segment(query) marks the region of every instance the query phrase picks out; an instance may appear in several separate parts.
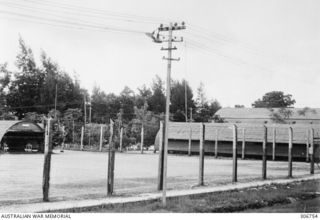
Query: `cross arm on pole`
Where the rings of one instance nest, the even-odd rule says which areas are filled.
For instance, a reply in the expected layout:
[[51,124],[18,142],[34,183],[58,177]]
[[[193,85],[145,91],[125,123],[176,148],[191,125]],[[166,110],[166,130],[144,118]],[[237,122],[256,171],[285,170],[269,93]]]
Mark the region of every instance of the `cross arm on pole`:
[[174,59],[176,58],[169,58],[163,57],[163,60],[167,60],[176,61],[180,61],[180,58]]

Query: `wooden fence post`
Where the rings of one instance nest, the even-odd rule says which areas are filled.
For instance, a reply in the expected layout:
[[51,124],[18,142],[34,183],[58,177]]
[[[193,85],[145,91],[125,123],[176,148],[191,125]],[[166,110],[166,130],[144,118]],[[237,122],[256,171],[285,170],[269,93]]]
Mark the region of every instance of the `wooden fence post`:
[[75,131],[74,133],[75,126],[74,121],[73,119],[72,130],[72,141],[73,145],[75,141]]
[[159,191],[163,189],[163,162],[164,157],[163,142],[163,125],[163,121],[160,121],[159,138],[159,154],[158,171],[158,184],[157,188]]
[[233,165],[232,180],[233,182],[237,182],[237,126],[234,124],[232,128],[233,132]]
[[108,170],[107,187],[107,195],[112,195],[113,191],[114,181],[114,172],[115,156],[115,152],[113,138],[113,133],[114,123],[111,119],[110,122],[110,134],[109,141],[108,158]]
[[200,129],[199,136],[200,134],[199,141],[199,178],[198,180],[199,186],[203,186],[204,184],[204,152],[205,154],[204,150],[205,132],[205,125],[202,123],[200,123]]
[[140,150],[141,154],[143,154],[143,150],[144,140],[144,126],[142,123],[141,130],[141,140],[140,147],[141,149]]
[[123,146],[123,127],[121,127],[120,130],[120,152],[122,152],[123,148],[122,150]]
[[45,129],[45,139],[44,154],[44,158],[43,177],[42,185],[43,195],[43,200],[44,202],[48,202],[49,200],[49,196],[50,176],[51,163],[52,145],[52,124],[51,119],[50,117],[47,121],[47,125]]
[[262,178],[265,180],[267,177],[267,127],[265,126],[263,126],[263,136],[262,153]]
[[314,154],[315,150],[314,143],[314,130],[312,127],[310,130],[310,152],[309,150],[310,158],[310,174],[314,174]]
[[288,178],[292,178],[292,155],[293,139],[293,131],[292,127],[289,127],[289,139],[288,154]]
[[88,144],[90,148],[91,149],[92,149],[91,142],[91,132],[92,126],[90,123],[90,128],[88,125]]
[[310,142],[309,144],[310,136],[310,131],[308,128],[306,131],[306,162],[310,161],[309,160],[309,150]]
[[272,159],[274,162],[275,158],[276,144],[276,127],[273,127],[273,134],[272,149]]
[[83,150],[83,146],[84,132],[84,128],[82,125],[81,132],[81,137],[80,150],[82,151]]
[[190,122],[189,125],[189,133],[188,148],[188,156],[191,156],[191,151],[192,137],[192,127]]
[[103,125],[101,125],[100,130],[100,138],[99,151],[101,152],[102,151],[103,143]]
[[246,143],[245,132],[245,128],[243,128],[242,131],[242,159],[245,159],[245,147]]
[[218,128],[216,128],[215,139],[215,158],[219,157],[218,156],[218,138],[219,132]]

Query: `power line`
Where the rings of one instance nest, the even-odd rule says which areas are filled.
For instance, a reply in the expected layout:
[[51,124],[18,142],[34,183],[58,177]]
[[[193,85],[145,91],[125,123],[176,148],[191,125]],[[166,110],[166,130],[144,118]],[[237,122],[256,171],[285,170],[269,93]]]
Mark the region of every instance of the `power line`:
[[253,68],[261,70],[267,72],[273,72],[273,71],[269,69],[255,64],[249,63],[239,58],[229,56],[225,54],[218,50],[210,48],[210,47],[196,41],[189,38],[185,38],[188,40],[190,46],[196,49],[198,49],[206,52],[209,54],[214,54],[214,55],[222,57],[229,62],[236,65],[241,66],[250,66]]
[[[32,3],[37,3],[37,6],[41,7],[50,5],[62,10],[70,12],[71,9],[74,14],[77,14],[87,16],[91,16],[95,18],[102,19],[106,17],[106,13],[111,13],[108,11],[100,10],[81,7],[68,4],[57,4],[53,2],[47,1],[28,0],[27,2]],[[197,30],[202,30],[195,33],[191,32],[192,33],[186,32],[190,35],[198,38],[200,37],[210,42],[215,42],[217,43],[222,41],[224,43],[235,43],[234,39],[228,36],[218,33],[209,31],[206,29],[196,25],[191,25],[191,27]],[[144,16],[140,16],[117,13],[112,12],[111,15],[115,17],[108,17],[106,18],[124,21],[129,22],[127,21],[138,23],[145,22],[149,22],[152,20],[161,20],[159,19]],[[3,4],[22,9],[37,10],[38,12],[47,14],[51,15],[56,16],[59,11],[46,8],[41,8],[46,11],[42,12],[40,7],[34,7],[35,5],[30,6],[21,4],[17,4],[10,2],[4,1]],[[77,19],[77,23],[66,21],[68,25],[75,25],[83,27],[84,24],[86,28],[91,28],[95,29],[100,28],[106,29],[104,25],[100,23],[95,23]],[[126,31],[132,32],[132,30],[115,28],[116,27],[108,27],[108,29],[112,29],[114,31]],[[50,22],[55,22],[55,24],[58,22],[63,23],[65,20],[56,21],[58,20],[48,20],[48,18],[44,18]],[[135,19],[139,17],[140,21],[134,20],[129,20],[124,16],[128,16]],[[16,14],[16,16],[31,16],[27,14],[19,15]],[[253,49],[248,47],[242,47],[245,49]],[[147,20],[140,20],[142,19],[149,19]],[[67,13],[68,16],[71,13]],[[79,23],[80,20],[83,23]],[[73,10],[78,10],[76,12]],[[34,17],[30,19],[35,19]],[[155,23],[154,21],[150,23]],[[138,33],[143,33],[142,31]],[[63,18],[66,19],[66,17]]]
[[241,48],[239,49],[244,49],[254,54],[255,55],[266,57],[274,59],[279,59],[277,58],[284,57],[289,58],[289,56],[284,54],[280,54],[268,53],[264,50],[253,45],[252,44],[242,40],[240,41],[236,38],[232,37],[228,35],[219,33],[220,32],[215,32],[206,28],[194,24],[190,24],[191,28],[189,29],[193,30],[191,29],[197,30],[193,33],[187,32],[187,34],[196,35],[211,42],[220,42],[224,45],[226,45],[233,44],[231,45]]
[[52,22],[56,24],[60,24],[64,25],[66,24],[70,25],[75,26],[86,28],[91,28],[100,30],[109,31],[123,32],[139,34],[144,34],[144,32],[142,31],[133,30],[121,28],[118,28],[109,26],[105,26],[93,24],[84,24],[76,22],[71,21],[67,21],[56,19],[48,18],[44,18],[32,15],[22,14],[24,13],[18,13],[0,10],[0,13],[17,16],[20,17],[32,19],[37,19]]
[[[94,18],[103,19],[117,20],[126,22],[141,23],[147,23],[152,24],[158,23],[163,20],[147,17],[132,15],[125,14],[123,13],[119,13],[103,10],[86,8],[73,5],[60,3],[58,4],[52,2],[44,1],[38,1],[35,0],[31,1],[25,1],[21,4],[23,2],[18,3],[5,1],[0,1],[3,4],[7,6],[23,9],[35,10],[39,10],[43,12],[48,12],[48,11],[66,14],[69,15],[77,15]],[[31,3],[32,4],[28,4],[28,2]]]
[[[56,11],[45,9],[46,11],[42,12],[40,8],[35,7],[31,8],[28,6],[16,4],[8,2],[2,2],[3,4],[15,7],[19,9],[28,9],[33,11],[37,11],[41,13],[48,15],[54,16],[54,18],[42,17],[23,13],[0,10],[0,13],[12,16],[17,20],[22,20],[18,18],[23,18],[35,23],[54,26],[59,27],[63,27],[68,28],[68,27],[85,30],[106,31],[110,31],[128,33],[141,34],[145,34],[145,32],[131,29],[114,27],[110,26],[106,26],[101,23],[96,23],[91,21],[87,21],[79,19],[76,21],[70,21],[71,17],[60,17],[56,19],[58,11]],[[214,54],[223,57],[228,60],[232,60],[232,63],[238,65],[250,65],[255,68],[266,71],[271,72],[265,68],[258,65],[251,64],[239,58],[231,57],[225,54],[220,51],[211,49],[204,43],[199,43],[198,37],[202,35],[198,33],[188,33],[192,36],[197,37],[197,40],[193,40],[189,38],[191,42],[191,46],[201,50],[205,50],[211,54]],[[77,9],[88,12],[97,13],[106,13],[102,10],[89,9],[81,7],[72,6],[68,4],[64,9]],[[215,33],[215,36],[218,36],[218,39],[228,42],[232,42],[232,38],[224,36],[225,35]],[[210,36],[205,34],[202,38],[212,42],[213,38]],[[49,4],[54,4],[58,8],[64,8],[52,2]],[[129,15],[133,17],[146,18],[148,17]],[[36,0],[30,0],[26,2],[40,2]],[[118,15],[121,19],[119,20],[126,20],[121,17],[122,15]],[[46,4],[49,3],[45,1],[43,2],[41,1],[42,4]],[[203,28],[196,27],[195,27],[199,29]],[[147,18],[150,19],[150,17]]]

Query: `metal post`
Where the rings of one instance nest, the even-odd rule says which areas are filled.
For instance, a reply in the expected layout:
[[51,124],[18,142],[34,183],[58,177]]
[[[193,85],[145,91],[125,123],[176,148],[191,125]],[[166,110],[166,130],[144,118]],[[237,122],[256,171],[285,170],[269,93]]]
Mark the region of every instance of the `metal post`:
[[314,130],[312,127],[310,130],[310,152],[309,150],[310,157],[309,155],[310,159],[310,174],[314,174],[314,155],[315,151],[314,142]]
[[54,116],[56,120],[57,118],[57,84],[56,82],[55,89],[55,114],[54,112],[55,116]]
[[265,179],[267,178],[267,127],[265,126],[263,126],[263,136],[262,153],[262,178]]
[[92,149],[91,142],[91,131],[92,127],[90,123],[90,127],[88,129],[88,144],[91,149]]
[[99,151],[101,152],[102,151],[103,143],[103,125],[101,125],[100,130],[100,140]]
[[188,121],[187,112],[187,82],[185,79],[184,83],[185,91],[185,121],[187,122]]
[[72,130],[72,142],[74,145],[75,137],[75,131],[74,133],[75,127],[74,121],[73,119]]
[[205,154],[204,150],[205,132],[205,125],[202,123],[200,123],[200,130],[199,135],[200,133],[199,142],[199,177],[198,181],[199,185],[200,186],[204,185],[204,152]]
[[245,147],[246,143],[245,132],[245,128],[243,128],[242,131],[242,159],[245,159]]
[[232,180],[233,182],[237,182],[237,126],[235,124],[232,126],[233,134],[233,167]]
[[275,159],[276,153],[275,155],[276,147],[276,127],[273,127],[273,135],[272,150],[272,158],[273,162]]
[[121,127],[120,130],[120,152],[122,152],[123,148],[123,127]]
[[292,155],[293,139],[293,131],[292,127],[289,127],[289,139],[288,154],[288,178],[292,178]]
[[44,202],[48,202],[49,201],[49,197],[50,177],[51,162],[52,146],[52,128],[51,119],[50,117],[47,121],[47,125],[45,131],[45,139],[44,154],[44,158],[43,177],[42,184],[43,196],[43,200]]
[[112,195],[113,191],[114,181],[114,172],[115,156],[115,152],[113,138],[113,132],[114,124],[112,120],[110,120],[110,134],[109,141],[108,158],[108,170],[107,187],[107,195]]
[[140,152],[141,150],[141,154],[143,154],[144,140],[144,125],[142,122],[141,131],[141,142],[140,146],[141,144],[140,148],[141,146]]
[[310,142],[309,144],[310,138],[310,131],[308,128],[306,131],[306,162],[310,161],[309,160],[309,150]]
[[86,117],[87,119],[86,112],[86,103],[87,105],[86,101],[86,97],[84,93],[84,129],[85,131],[86,123]]
[[81,139],[80,150],[82,151],[83,150],[83,146],[84,132],[84,126],[82,126],[81,131]]
[[218,128],[216,128],[215,139],[215,158],[219,157],[218,156],[218,136],[219,132]]
[[191,151],[192,137],[192,127],[190,122],[189,125],[189,133],[188,148],[188,156],[191,156]]

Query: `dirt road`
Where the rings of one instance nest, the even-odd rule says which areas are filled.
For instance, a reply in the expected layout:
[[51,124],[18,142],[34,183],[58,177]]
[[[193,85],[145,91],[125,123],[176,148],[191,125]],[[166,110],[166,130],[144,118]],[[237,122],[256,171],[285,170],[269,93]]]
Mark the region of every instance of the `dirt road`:
[[[107,159],[108,157],[107,153],[93,152],[66,151],[63,153],[57,153],[52,155],[52,164],[50,196],[51,200],[94,198],[106,196]],[[0,204],[17,203],[42,200],[42,168],[44,159],[43,154],[2,154],[0,157]],[[115,193],[119,195],[143,193],[155,191],[157,184],[158,154],[116,153],[115,176]],[[168,189],[178,189],[189,188],[197,184],[199,156],[190,157],[186,156],[169,155],[168,162]],[[205,159],[205,183],[211,186],[220,185],[231,182],[232,163],[232,159],[217,159],[207,156]],[[261,180],[262,166],[262,162],[257,160],[239,160],[238,165],[238,178],[239,182],[248,182],[256,180]],[[269,179],[286,178],[288,163],[268,161],[268,166],[267,176]],[[294,177],[309,176],[309,164],[304,162],[294,162],[293,167],[293,173]],[[320,173],[317,167],[315,172]]]

